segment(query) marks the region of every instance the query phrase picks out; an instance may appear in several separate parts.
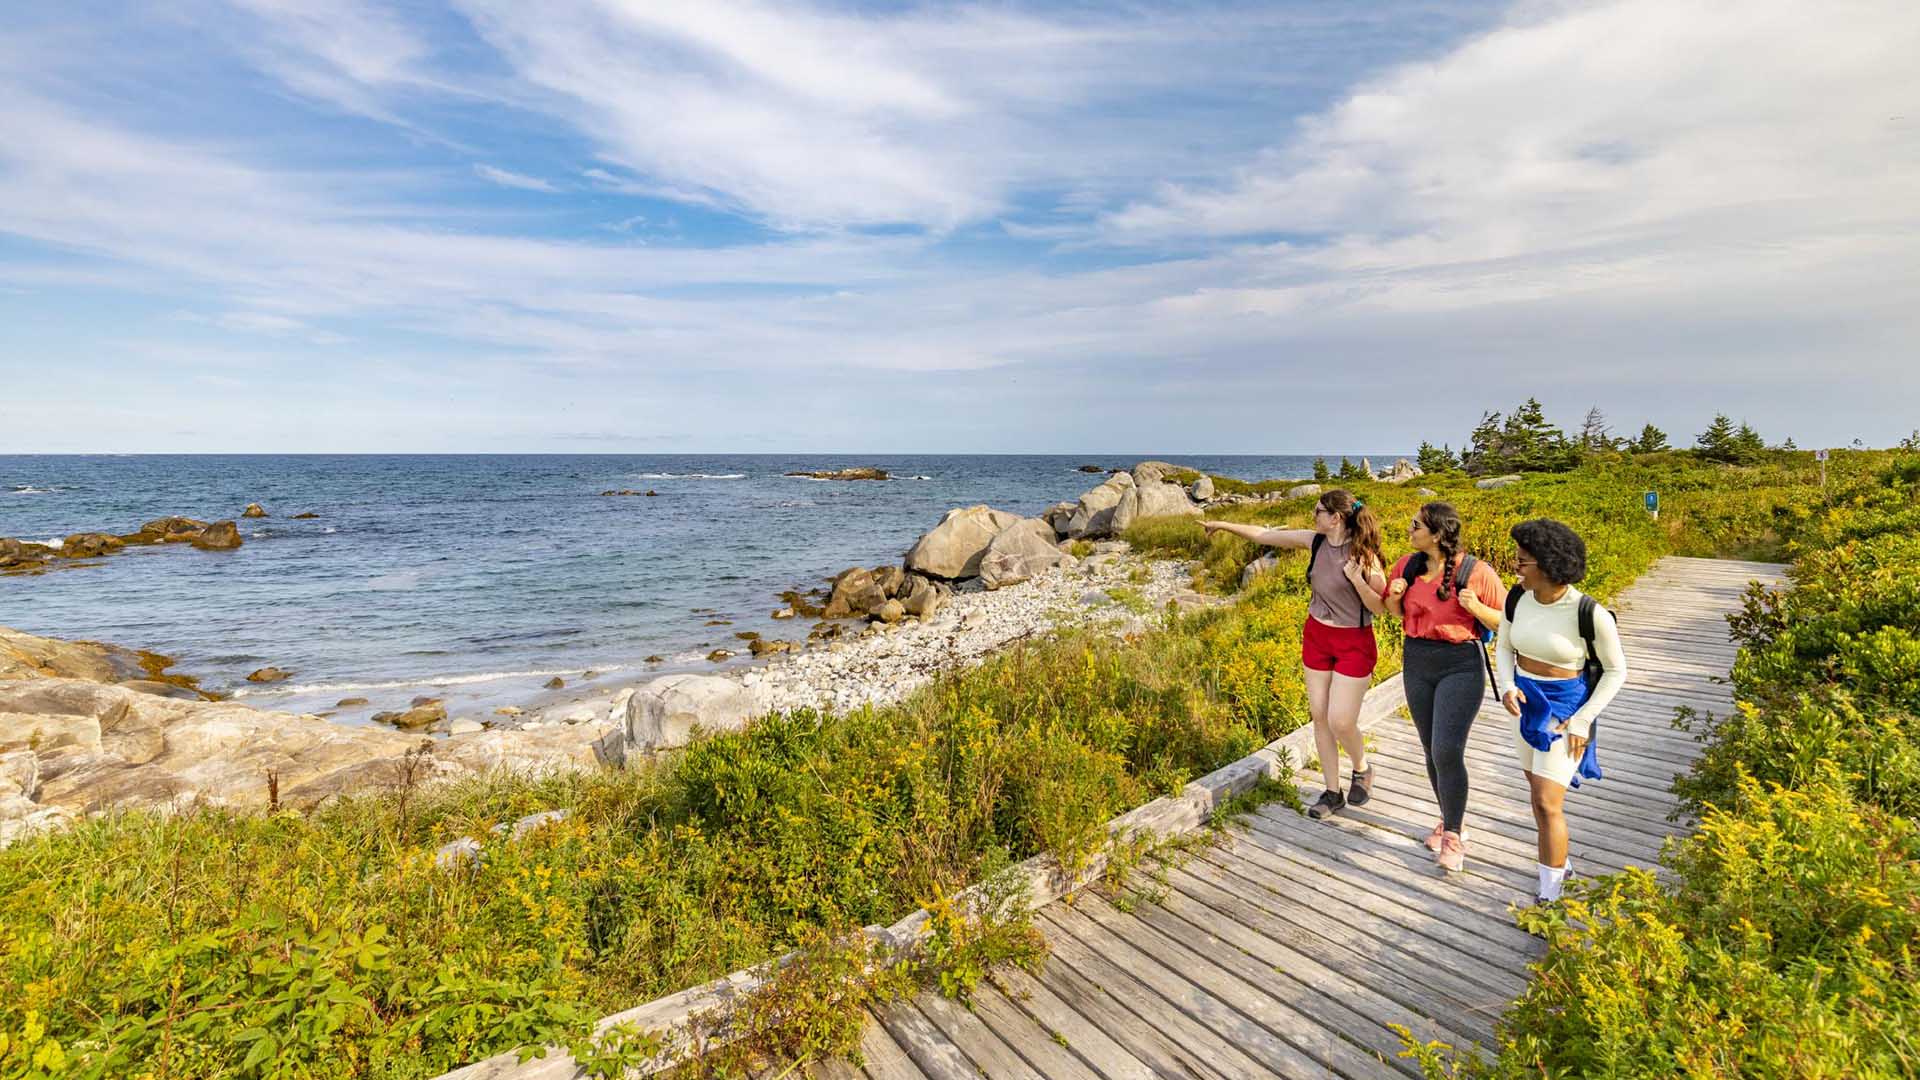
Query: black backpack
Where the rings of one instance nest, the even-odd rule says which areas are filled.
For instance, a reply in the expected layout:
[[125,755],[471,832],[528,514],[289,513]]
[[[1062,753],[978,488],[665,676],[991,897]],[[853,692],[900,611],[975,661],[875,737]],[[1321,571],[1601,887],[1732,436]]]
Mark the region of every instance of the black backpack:
[[[1325,534],[1316,533],[1311,544],[1309,561],[1306,571],[1306,578],[1310,592],[1312,585],[1312,571],[1319,552],[1326,541]],[[1373,614],[1362,604],[1362,627],[1370,627],[1373,622]],[[1358,590],[1349,580],[1348,584],[1358,596]]]
[[[1595,620],[1599,605],[1591,596],[1581,593],[1577,615],[1579,633],[1586,647],[1586,658],[1581,669],[1581,677],[1590,691],[1604,673],[1604,668],[1598,658],[1595,643]],[[1515,615],[1520,597],[1527,591],[1523,585],[1516,584],[1510,589],[1505,604],[1505,618],[1510,622]]]
[[[1476,641],[1480,644],[1483,658],[1487,666],[1489,691],[1497,697],[1497,682],[1490,655],[1486,653],[1485,646],[1493,640],[1493,632],[1475,620]],[[1454,573],[1453,591],[1456,596],[1467,589],[1471,574],[1477,562],[1476,556],[1463,553]],[[1427,570],[1427,556],[1422,552],[1414,552],[1408,559],[1402,573],[1402,578],[1409,588]],[[1510,596],[1509,607],[1513,601]]]

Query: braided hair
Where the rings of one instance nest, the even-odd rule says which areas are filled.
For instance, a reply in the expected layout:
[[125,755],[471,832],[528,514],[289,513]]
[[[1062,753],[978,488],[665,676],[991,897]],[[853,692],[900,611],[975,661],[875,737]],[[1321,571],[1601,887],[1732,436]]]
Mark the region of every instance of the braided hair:
[[1372,510],[1345,489],[1332,489],[1321,495],[1318,501],[1319,507],[1342,518],[1349,543],[1360,557],[1362,566],[1385,566],[1379,522]]
[[1450,595],[1460,557],[1462,522],[1457,510],[1448,502],[1434,501],[1423,505],[1420,512],[1427,529],[1444,558],[1443,572],[1436,586],[1436,594],[1439,600],[1446,600]]

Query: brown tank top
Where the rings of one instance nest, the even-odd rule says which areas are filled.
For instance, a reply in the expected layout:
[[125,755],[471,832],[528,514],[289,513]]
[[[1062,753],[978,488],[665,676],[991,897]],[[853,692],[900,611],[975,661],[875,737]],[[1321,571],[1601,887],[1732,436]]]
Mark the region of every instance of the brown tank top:
[[1354,585],[1347,579],[1344,568],[1352,549],[1351,541],[1337,545],[1325,540],[1312,563],[1309,579],[1310,591],[1309,616],[1326,625],[1351,628],[1371,625],[1371,613],[1367,611]]

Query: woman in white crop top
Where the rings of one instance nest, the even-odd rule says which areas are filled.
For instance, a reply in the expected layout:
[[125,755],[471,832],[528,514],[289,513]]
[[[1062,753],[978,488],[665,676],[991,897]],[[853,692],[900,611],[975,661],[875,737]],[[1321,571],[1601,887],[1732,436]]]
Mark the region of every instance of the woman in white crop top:
[[1539,899],[1558,900],[1568,868],[1568,841],[1562,801],[1569,786],[1578,786],[1578,776],[1599,779],[1597,761],[1587,754],[1595,718],[1612,700],[1626,680],[1626,663],[1613,614],[1597,606],[1593,612],[1594,652],[1603,670],[1590,688],[1581,677],[1588,650],[1578,628],[1582,594],[1572,586],[1586,576],[1585,542],[1567,525],[1547,518],[1522,522],[1510,531],[1518,549],[1516,566],[1523,593],[1500,628],[1497,647],[1497,682],[1503,704],[1515,719],[1515,750],[1529,783],[1538,836]]

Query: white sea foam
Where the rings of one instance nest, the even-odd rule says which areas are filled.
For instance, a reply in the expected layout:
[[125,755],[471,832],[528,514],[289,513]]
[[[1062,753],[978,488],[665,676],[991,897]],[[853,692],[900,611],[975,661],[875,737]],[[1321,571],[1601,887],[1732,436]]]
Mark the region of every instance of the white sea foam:
[[714,474],[696,473],[686,474],[656,473],[631,474],[631,479],[685,479],[708,480],[731,480],[746,479],[747,473]]
[[903,479],[917,481],[932,481],[934,478],[930,476],[917,475],[900,478]]
[[339,531],[337,527],[327,527],[322,530],[323,534],[331,534],[336,533]]
[[55,487],[40,488],[30,485],[16,485],[11,488],[11,493],[18,495],[31,495],[56,493],[59,489]]
[[[263,688],[240,687],[232,691],[232,697],[270,697],[309,693],[431,688],[457,686],[520,678],[540,678],[577,676],[587,669],[553,669],[479,673],[422,679],[376,682],[352,682],[301,684]],[[601,673],[622,670],[626,665],[610,665],[589,669]]]

